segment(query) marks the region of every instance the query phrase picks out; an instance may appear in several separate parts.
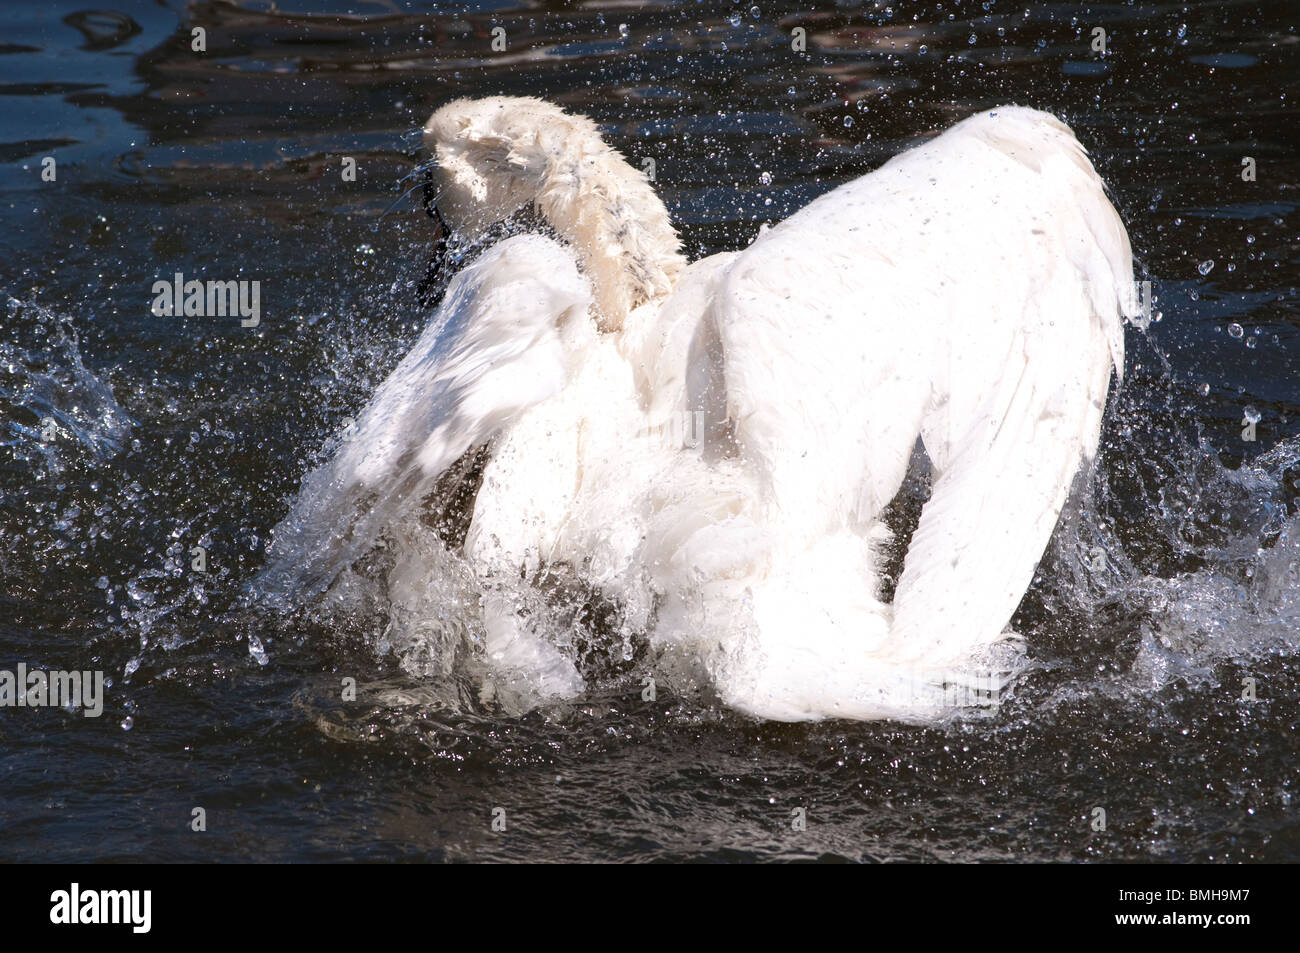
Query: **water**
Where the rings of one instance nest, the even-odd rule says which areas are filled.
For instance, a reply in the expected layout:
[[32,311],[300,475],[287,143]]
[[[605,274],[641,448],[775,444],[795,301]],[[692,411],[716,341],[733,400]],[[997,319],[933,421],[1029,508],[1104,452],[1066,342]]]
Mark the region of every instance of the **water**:
[[[0,55],[0,324],[0,667],[103,669],[111,683],[100,719],[52,708],[0,711],[0,853],[9,859],[405,859],[1300,860],[1297,711],[1300,611],[1300,312],[1295,10],[1282,3],[1161,5],[847,4],[803,14],[789,4],[668,3],[638,7],[327,3],[296,10],[118,0],[110,14],[60,2],[6,5]],[[995,718],[927,728],[881,724],[759,725],[718,709],[703,692],[641,697],[642,658],[612,658],[584,703],[520,715],[479,697],[469,662],[446,669],[419,639],[395,642],[382,606],[286,618],[237,605],[300,481],[418,334],[427,317],[413,302],[430,233],[413,198],[384,215],[419,156],[415,131],[430,111],[455,95],[538,94],[593,116],[637,166],[649,159],[691,257],[744,246],[763,226],[966,114],[1007,101],[1050,109],[1070,121],[1113,190],[1161,320],[1129,335],[1125,385],[1108,414],[1098,480],[1072,510],[1017,617],[1035,664]],[[261,321],[151,315],[152,284],[175,274],[261,280]],[[793,27],[807,29],[807,55],[790,51]],[[342,679],[356,678],[360,703],[341,700]],[[192,26],[206,29],[206,54],[190,50]],[[493,26],[506,29],[507,51],[490,52]],[[357,159],[356,182],[341,180],[342,156]],[[1108,32],[1105,56],[1090,50],[1096,26]],[[194,807],[206,809],[207,832],[190,830]],[[56,158],[56,181],[42,182],[43,157]],[[192,570],[193,547],[205,548],[207,573]],[[1245,156],[1256,160],[1256,181],[1240,177]],[[493,809],[504,808],[508,829],[492,831]]]

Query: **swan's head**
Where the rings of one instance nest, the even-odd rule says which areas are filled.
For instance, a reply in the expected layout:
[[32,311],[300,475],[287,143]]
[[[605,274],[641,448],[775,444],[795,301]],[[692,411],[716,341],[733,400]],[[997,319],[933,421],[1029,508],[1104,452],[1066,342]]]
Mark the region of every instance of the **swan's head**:
[[481,237],[489,227],[526,208],[535,209],[557,233],[575,249],[594,288],[601,329],[618,331],[630,310],[669,292],[685,264],[665,208],[644,176],[602,140],[597,125],[585,117],[567,113],[555,105],[528,96],[456,100],[435,111],[424,127],[424,143],[435,159],[433,170],[437,209],[449,228],[470,240]]
[[538,142],[548,120],[563,114],[555,107],[538,100],[509,97],[492,97],[479,100],[459,99],[441,108],[430,117],[423,130],[424,143],[436,161],[433,172],[437,194],[436,205],[447,225],[467,239],[477,239],[493,224],[507,219],[523,207],[535,203],[545,169],[538,168],[544,158],[535,148],[529,154],[519,147],[528,141]]

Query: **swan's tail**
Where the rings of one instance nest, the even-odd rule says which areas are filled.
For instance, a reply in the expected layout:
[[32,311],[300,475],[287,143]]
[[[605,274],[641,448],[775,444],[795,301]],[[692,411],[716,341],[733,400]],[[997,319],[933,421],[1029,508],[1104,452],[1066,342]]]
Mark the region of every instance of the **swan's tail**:
[[876,541],[850,532],[829,535],[797,553],[740,513],[678,535],[671,556],[660,563],[660,598],[654,635],[657,647],[681,649],[702,660],[712,686],[726,706],[758,718],[790,722],[837,718],[930,724],[950,716],[975,717],[996,710],[1001,696],[1024,662],[1016,646],[1010,643],[937,665],[895,656],[889,635],[892,610],[874,596]]
[[866,536],[851,530],[812,537],[798,530],[792,536],[766,513],[758,479],[734,460],[707,464],[701,454],[681,454],[654,492],[642,565],[648,567],[658,597],[651,642],[663,653],[695,660],[725,705],[756,717],[786,722],[831,718],[890,719],[929,724],[948,715],[992,710],[1018,664],[1018,653],[1004,649],[997,657],[965,659],[962,664],[929,667],[891,656],[891,607],[877,599],[877,551],[889,536],[883,524]]

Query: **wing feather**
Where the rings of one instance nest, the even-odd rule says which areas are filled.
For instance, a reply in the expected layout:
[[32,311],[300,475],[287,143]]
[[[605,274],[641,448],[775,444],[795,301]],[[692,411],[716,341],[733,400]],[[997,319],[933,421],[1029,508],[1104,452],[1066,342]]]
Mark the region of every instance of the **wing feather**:
[[570,251],[550,239],[530,235],[512,238],[495,245],[453,279],[443,304],[409,353],[386,380],[359,417],[356,431],[327,463],[307,476],[289,514],[274,528],[270,560],[252,587],[257,598],[282,605],[292,596],[322,591],[345,568],[365,553],[385,530],[425,499],[439,476],[468,450],[485,444],[528,409],[560,391],[570,373],[565,331],[574,322],[586,322],[592,294]]

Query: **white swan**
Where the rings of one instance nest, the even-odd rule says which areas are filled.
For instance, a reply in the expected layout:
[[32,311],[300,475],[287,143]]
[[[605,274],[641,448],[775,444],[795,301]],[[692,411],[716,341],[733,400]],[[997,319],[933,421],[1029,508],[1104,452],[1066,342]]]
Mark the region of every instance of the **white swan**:
[[[737,254],[717,255],[686,267],[665,209],[644,178],[602,141],[593,123],[538,100],[496,97],[454,102],[433,113],[424,134],[436,161],[440,212],[469,237],[531,204],[560,237],[520,236],[497,243],[453,279],[432,324],[360,416],[357,436],[308,479],[291,514],[278,528],[262,591],[283,595],[323,586],[431,492],[436,480],[473,448],[491,445],[463,550],[483,582],[487,651],[501,671],[535,679],[545,694],[573,695],[583,688],[574,666],[517,607],[531,581],[561,566],[616,600],[666,657],[701,662],[725,703],[752,715],[788,721],[832,717],[932,720],[953,708],[942,682],[972,668],[997,643],[1033,575],[1076,474],[1094,454],[1111,374],[1123,371],[1123,316],[1136,316],[1129,238],[1069,127],[1042,112],[1008,106],[980,114],[818,199]],[[933,490],[911,542],[892,606],[877,599],[881,511],[899,489],[919,435],[932,464]],[[684,419],[696,440],[664,441]]]

